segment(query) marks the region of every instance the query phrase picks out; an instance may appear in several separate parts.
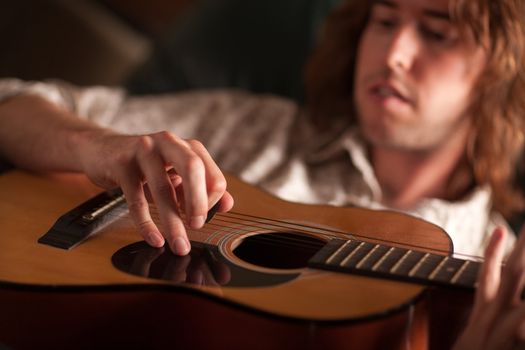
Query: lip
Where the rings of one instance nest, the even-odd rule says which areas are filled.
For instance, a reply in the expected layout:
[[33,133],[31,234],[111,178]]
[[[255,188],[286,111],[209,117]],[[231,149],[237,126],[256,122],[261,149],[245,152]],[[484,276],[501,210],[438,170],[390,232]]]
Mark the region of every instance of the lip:
[[[382,101],[385,101],[393,99],[403,103],[413,105],[413,100],[408,90],[398,83],[389,81],[381,81],[373,84],[369,87],[368,91],[373,97]],[[385,90],[390,92],[391,94],[386,95],[381,91],[385,91]]]

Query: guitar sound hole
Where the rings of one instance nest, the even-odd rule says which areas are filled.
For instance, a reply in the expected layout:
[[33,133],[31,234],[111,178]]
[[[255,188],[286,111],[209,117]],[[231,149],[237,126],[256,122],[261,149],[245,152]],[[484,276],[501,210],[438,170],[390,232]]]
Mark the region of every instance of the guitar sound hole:
[[247,237],[232,251],[240,259],[251,264],[263,267],[278,269],[293,269],[306,267],[308,260],[325,245],[325,241],[302,234],[287,232],[274,232],[270,233],[259,234]]

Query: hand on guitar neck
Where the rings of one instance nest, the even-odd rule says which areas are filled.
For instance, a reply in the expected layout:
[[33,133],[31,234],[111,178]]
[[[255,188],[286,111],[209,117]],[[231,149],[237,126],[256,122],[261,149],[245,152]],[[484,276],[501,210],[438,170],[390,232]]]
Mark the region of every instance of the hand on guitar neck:
[[494,231],[485,253],[485,260],[479,274],[474,306],[467,326],[455,345],[454,350],[482,349],[486,350],[523,349],[525,341],[525,305],[522,297],[525,281],[525,229],[521,231],[518,242],[502,269],[501,265],[503,260],[506,235],[505,229],[499,228]]

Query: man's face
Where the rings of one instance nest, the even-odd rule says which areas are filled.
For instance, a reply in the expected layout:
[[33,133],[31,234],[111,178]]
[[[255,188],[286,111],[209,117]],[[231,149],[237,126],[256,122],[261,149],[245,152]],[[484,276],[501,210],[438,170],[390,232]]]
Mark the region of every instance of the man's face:
[[483,49],[470,37],[461,36],[459,30],[449,19],[448,0],[387,0],[375,2],[369,21],[364,31],[359,45],[354,87],[354,97],[360,125],[366,138],[373,146],[390,147],[413,151],[427,151],[439,146],[456,131],[463,130],[470,122],[466,113],[473,85],[485,66],[486,55]]

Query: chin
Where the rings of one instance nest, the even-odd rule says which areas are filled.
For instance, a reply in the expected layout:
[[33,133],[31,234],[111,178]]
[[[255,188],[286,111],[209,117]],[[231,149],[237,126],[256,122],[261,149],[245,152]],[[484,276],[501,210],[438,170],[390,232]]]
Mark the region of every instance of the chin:
[[406,133],[401,133],[385,128],[373,127],[375,128],[366,128],[362,129],[362,133],[365,140],[367,144],[373,147],[384,148],[395,150],[411,151],[415,151],[421,148],[411,137],[407,137]]

